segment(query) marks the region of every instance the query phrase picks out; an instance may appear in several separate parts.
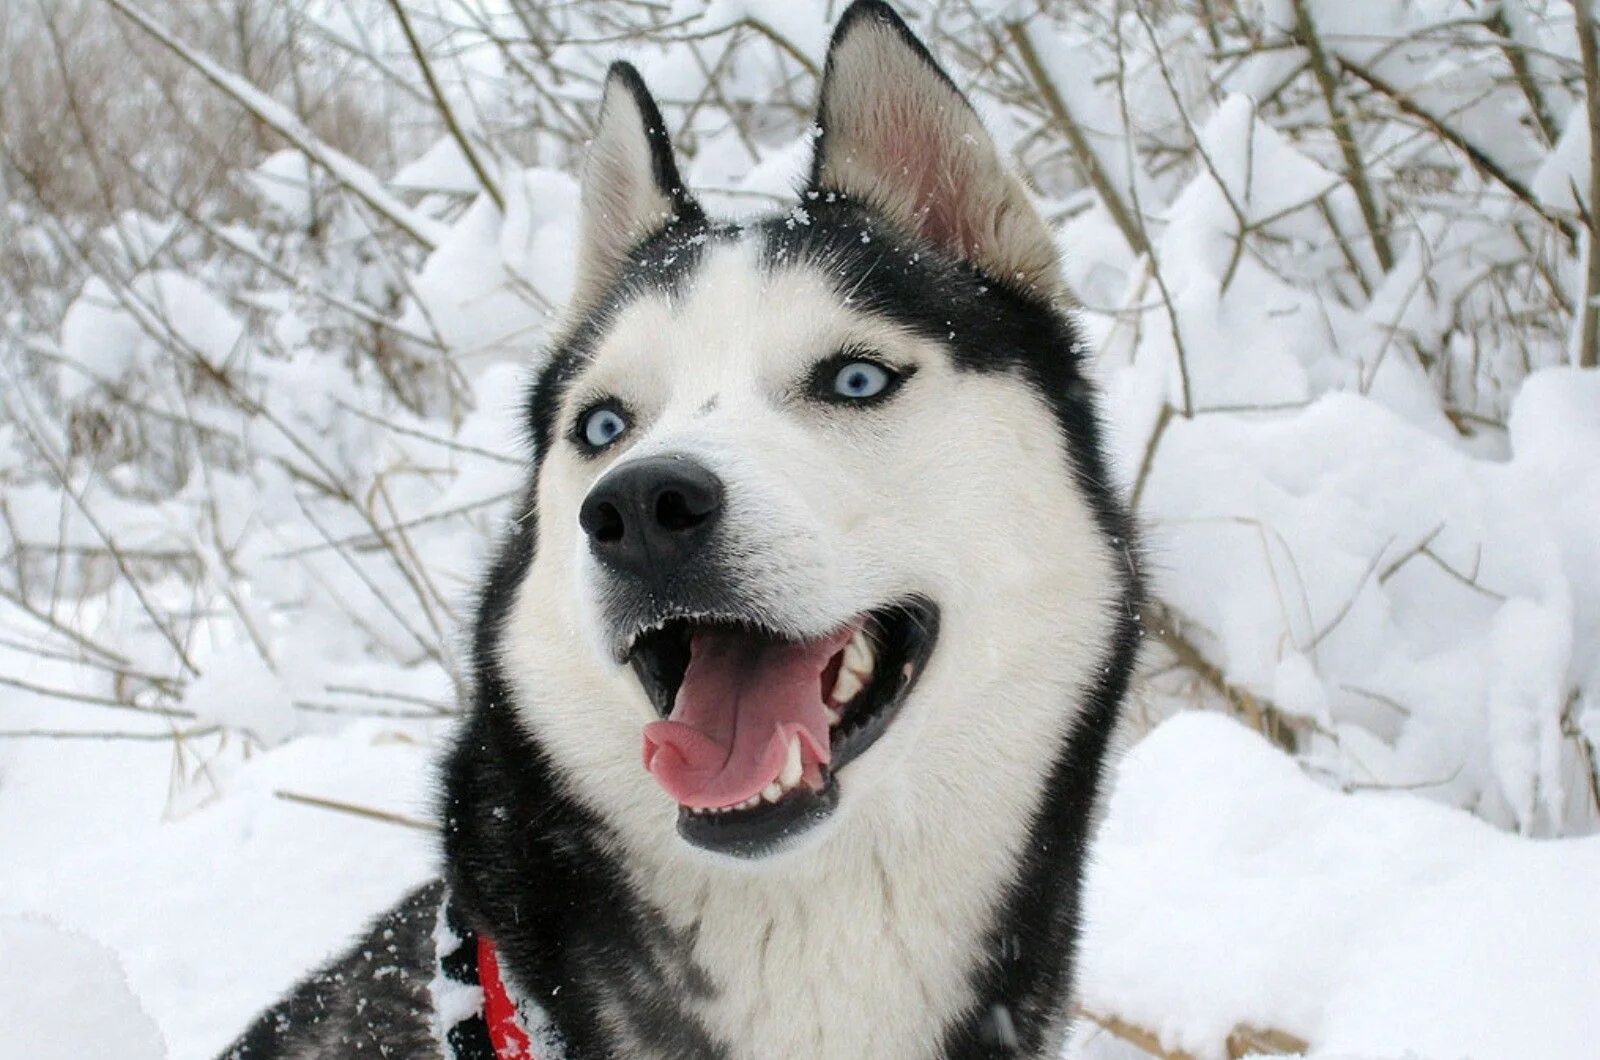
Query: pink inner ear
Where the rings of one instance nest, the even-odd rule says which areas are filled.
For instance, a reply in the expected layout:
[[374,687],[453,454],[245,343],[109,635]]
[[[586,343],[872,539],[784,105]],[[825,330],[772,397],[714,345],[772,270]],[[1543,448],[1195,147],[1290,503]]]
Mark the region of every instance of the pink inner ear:
[[951,140],[947,130],[927,110],[927,103],[898,93],[881,101],[875,124],[880,133],[866,161],[885,183],[901,190],[912,203],[918,231],[929,240],[965,257],[977,248],[979,228],[966,187],[974,167],[966,154],[982,147]]

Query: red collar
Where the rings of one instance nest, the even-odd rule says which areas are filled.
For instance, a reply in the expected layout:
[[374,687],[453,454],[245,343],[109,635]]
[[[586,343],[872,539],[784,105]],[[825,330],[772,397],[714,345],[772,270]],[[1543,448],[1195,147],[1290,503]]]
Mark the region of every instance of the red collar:
[[477,958],[479,982],[482,990],[484,1017],[496,1060],[535,1060],[529,1037],[517,1021],[517,1011],[500,973],[498,961],[493,943],[487,936],[479,935],[477,939]]

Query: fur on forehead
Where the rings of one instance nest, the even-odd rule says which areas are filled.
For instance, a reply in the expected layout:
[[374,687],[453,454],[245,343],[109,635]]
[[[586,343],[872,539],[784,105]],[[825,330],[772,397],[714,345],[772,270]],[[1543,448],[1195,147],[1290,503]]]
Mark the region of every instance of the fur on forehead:
[[1020,180],[1009,170],[973,108],[902,20],[882,0],[858,0],[843,14],[830,45],[821,88],[817,123],[821,131],[812,165],[811,189],[839,193],[863,201],[898,224],[976,266],[997,281],[1054,302],[1065,294],[1054,243]]
[[[771,216],[739,226],[713,224],[702,219],[672,222],[631,253],[596,304],[581,316],[556,345],[535,390],[534,424],[540,440],[547,438],[548,414],[557,411],[570,384],[587,373],[597,354],[615,338],[618,327],[637,318],[635,302],[647,302],[656,340],[681,322],[679,312],[707,296],[716,304],[722,325],[782,293],[767,290],[773,277],[788,277],[780,288],[791,292],[802,278],[809,291],[806,313],[840,319],[823,305],[826,298],[857,323],[871,317],[882,327],[928,339],[946,350],[960,370],[1023,370],[1046,394],[1072,393],[1079,361],[1069,318],[1031,293],[996,283],[938,247],[848,196],[818,194],[802,212]],[[805,343],[805,335],[821,341],[820,323],[786,311],[771,318],[786,344]],[[732,281],[712,264],[729,261],[733,244],[740,269]],[[834,351],[817,347],[804,351],[818,357]]]
[[[826,242],[803,253],[769,242],[758,228],[737,239],[708,239],[679,283],[668,285],[628,285],[623,298],[608,304],[604,324],[586,350],[580,391],[617,387],[661,393],[672,373],[688,372],[699,389],[716,389],[722,382],[722,365],[733,365],[736,373],[757,376],[786,372],[846,348],[871,349],[893,359],[915,360],[916,339],[933,337],[925,327],[910,327],[896,314],[881,312],[877,290],[862,292],[851,276],[857,264],[845,256],[828,252]],[[835,242],[848,246],[856,240],[843,232]],[[567,402],[586,400],[581,394]]]

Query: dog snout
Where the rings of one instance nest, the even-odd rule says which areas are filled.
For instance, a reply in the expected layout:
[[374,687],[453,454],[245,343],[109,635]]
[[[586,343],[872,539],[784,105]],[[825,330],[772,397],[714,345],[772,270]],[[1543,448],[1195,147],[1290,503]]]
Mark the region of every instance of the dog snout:
[[723,483],[711,470],[687,456],[669,454],[633,460],[612,470],[594,485],[580,508],[579,523],[588,537],[590,549],[599,561],[617,570],[642,577],[657,578],[668,575],[696,553],[715,528],[723,508]]

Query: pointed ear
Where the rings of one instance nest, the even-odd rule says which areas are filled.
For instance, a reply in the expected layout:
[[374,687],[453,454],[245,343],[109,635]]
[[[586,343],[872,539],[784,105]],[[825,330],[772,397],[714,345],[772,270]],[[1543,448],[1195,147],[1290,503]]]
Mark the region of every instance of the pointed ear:
[[611,286],[633,249],[674,220],[704,218],[701,209],[684,188],[675,163],[668,133],[658,108],[634,66],[620,61],[609,67],[603,93],[597,130],[582,171],[577,272],[571,306],[577,313],[593,307]]
[[1001,281],[1054,298],[1061,288],[1056,249],[1019,179],[1010,172],[970,104],[900,18],[882,0],[858,0],[842,15],[830,46],[823,77],[817,122],[821,132],[812,164],[811,191],[835,191],[864,202]]

